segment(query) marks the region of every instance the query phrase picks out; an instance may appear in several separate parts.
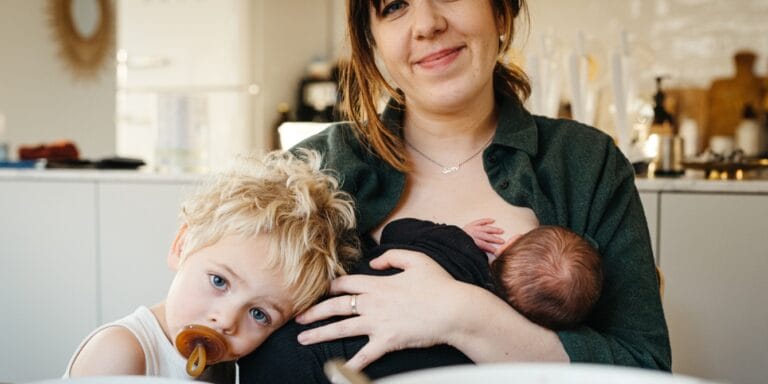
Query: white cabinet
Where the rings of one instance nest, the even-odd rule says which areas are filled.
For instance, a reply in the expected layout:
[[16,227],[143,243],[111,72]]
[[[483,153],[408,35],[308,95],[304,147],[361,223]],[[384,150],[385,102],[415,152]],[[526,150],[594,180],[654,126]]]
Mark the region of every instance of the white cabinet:
[[666,288],[664,306],[669,328],[673,357],[673,371],[711,379],[743,384],[765,383],[768,376],[768,243],[768,194],[721,194],[661,193],[661,204],[659,248],[660,264],[666,276]]
[[82,177],[80,181],[67,181],[56,172],[42,176],[24,177],[20,179],[0,178],[0,263],[0,279],[3,283],[0,293],[0,330],[0,382],[24,382],[60,377],[76,347],[87,334],[99,325],[130,313],[139,305],[151,305],[165,297],[172,275],[166,264],[166,255],[177,228],[177,219],[182,199],[197,183],[193,180],[131,180],[131,176],[112,179],[98,176]]
[[81,338],[97,325],[98,269],[96,229],[94,218],[96,213],[95,184],[90,182],[54,181],[14,181],[0,180],[0,277],[2,288],[0,292],[0,346],[0,382],[15,382],[60,376],[64,371],[68,359]]
[[138,305],[152,305],[164,298],[173,275],[166,263],[166,257],[178,226],[178,216],[182,199],[189,191],[191,184],[124,182],[102,182],[98,188],[98,206],[100,273],[100,322],[111,321],[132,312]]

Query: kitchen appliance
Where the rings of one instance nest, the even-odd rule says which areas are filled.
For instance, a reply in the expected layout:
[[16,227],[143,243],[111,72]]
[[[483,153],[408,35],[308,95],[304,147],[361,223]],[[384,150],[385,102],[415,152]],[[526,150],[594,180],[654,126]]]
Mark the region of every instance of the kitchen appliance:
[[659,137],[659,151],[657,155],[656,162],[655,176],[680,176],[685,172],[682,164],[684,158],[683,147],[683,138],[677,135],[663,135]]
[[297,101],[297,110],[296,115],[297,121],[322,122],[330,122],[338,120],[339,86],[339,70],[338,66],[333,66],[329,63],[324,61],[316,60],[309,64],[306,75],[301,81],[299,85]]
[[662,83],[663,77],[656,77],[657,91],[654,96],[654,112],[653,123],[650,129],[651,135],[656,135],[658,139],[658,150],[654,161],[655,165],[654,176],[679,176],[685,173],[681,163],[684,158],[683,147],[683,139],[678,134],[678,129],[673,117],[666,109],[664,104],[666,96],[662,88]]

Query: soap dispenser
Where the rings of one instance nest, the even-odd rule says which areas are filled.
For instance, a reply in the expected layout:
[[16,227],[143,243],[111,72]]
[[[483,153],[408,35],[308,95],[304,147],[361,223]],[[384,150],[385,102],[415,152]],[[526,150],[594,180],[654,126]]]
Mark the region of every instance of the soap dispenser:
[[650,130],[650,134],[669,135],[676,134],[675,129],[675,124],[673,116],[665,109],[666,95],[662,88],[662,83],[663,77],[656,77],[656,92],[653,97],[654,101],[654,105],[653,109],[654,113],[653,121]]
[[664,105],[666,99],[666,95],[662,88],[662,77],[656,77],[656,82],[657,90],[654,96],[654,116],[652,124],[649,131],[650,135],[656,135],[658,139],[658,149],[656,157],[654,161],[654,176],[678,176],[684,174],[684,168],[682,167],[683,153],[683,141],[679,134],[673,117],[666,109]]

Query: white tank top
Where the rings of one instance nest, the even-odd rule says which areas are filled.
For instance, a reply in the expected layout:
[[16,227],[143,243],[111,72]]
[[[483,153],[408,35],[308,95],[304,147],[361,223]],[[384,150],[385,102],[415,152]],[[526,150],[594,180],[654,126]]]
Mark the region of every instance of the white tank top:
[[159,323],[152,312],[146,306],[141,306],[131,314],[114,322],[104,324],[89,334],[81,343],[70,360],[63,378],[68,378],[73,364],[83,347],[95,334],[108,327],[121,326],[132,332],[142,347],[145,356],[146,376],[157,376],[192,380],[193,378],[186,373],[186,360],[177,351],[165,335]]

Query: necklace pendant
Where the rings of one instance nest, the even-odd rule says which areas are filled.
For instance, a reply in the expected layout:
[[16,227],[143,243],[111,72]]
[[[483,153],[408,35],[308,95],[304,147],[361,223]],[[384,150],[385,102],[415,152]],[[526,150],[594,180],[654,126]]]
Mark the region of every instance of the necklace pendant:
[[443,167],[442,171],[441,172],[442,174],[447,175],[458,171],[459,170],[459,166],[453,166],[451,167]]

